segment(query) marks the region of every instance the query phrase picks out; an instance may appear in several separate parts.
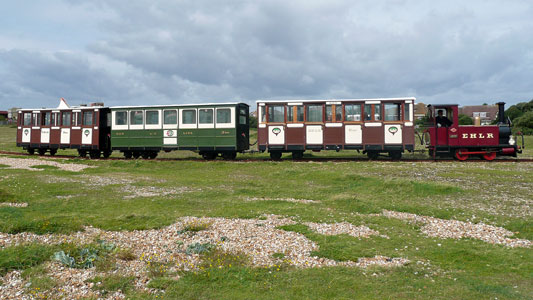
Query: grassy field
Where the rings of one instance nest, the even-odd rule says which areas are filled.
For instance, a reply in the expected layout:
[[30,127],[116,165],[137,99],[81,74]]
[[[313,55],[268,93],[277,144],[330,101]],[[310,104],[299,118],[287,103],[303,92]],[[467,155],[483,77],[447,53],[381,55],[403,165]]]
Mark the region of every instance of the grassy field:
[[[230,269],[206,266],[206,272],[182,272],[180,280],[154,273],[149,286],[166,291],[158,299],[416,299],[533,299],[533,252],[531,248],[513,248],[491,244],[475,239],[440,239],[422,234],[420,225],[378,215],[384,210],[403,212],[439,218],[484,223],[502,227],[515,233],[514,238],[533,240],[533,163],[386,162],[296,162],[287,159],[280,162],[261,161],[244,163],[223,161],[205,162],[199,158],[180,161],[97,161],[73,159],[62,162],[87,164],[94,167],[78,173],[43,166],[41,171],[11,169],[0,165],[0,202],[25,202],[29,207],[0,207],[0,231],[7,233],[33,232],[39,234],[75,233],[88,224],[106,230],[141,230],[162,227],[173,223],[181,216],[240,218],[259,218],[266,213],[294,217],[299,223],[282,229],[300,233],[321,246],[315,255],[337,261],[355,261],[359,258],[379,255],[408,258],[412,263],[402,267],[388,268],[329,267],[304,269],[287,266],[275,272],[270,269],[252,267],[243,260]],[[39,267],[58,249],[68,250],[72,245],[32,245],[0,247],[0,276],[13,269],[23,269],[31,285],[50,289],[54,284]],[[389,237],[375,236],[361,240],[347,235],[325,236],[309,230],[305,222],[331,223],[343,221],[369,227]],[[130,299],[143,299],[157,296],[133,289],[131,277],[94,278],[94,282],[103,281],[102,289],[124,291]],[[14,146],[15,128],[0,127],[0,150],[21,151]],[[161,156],[172,158],[197,158],[193,152],[173,152]],[[145,196],[134,193],[148,188],[173,193]],[[298,203],[283,201],[278,199],[306,199],[316,201],[311,203]],[[533,152],[527,147],[523,157],[533,157]],[[266,157],[265,153],[238,157]],[[526,145],[533,145],[533,137],[527,137]],[[333,156],[347,153],[328,153],[319,155]],[[263,201],[245,201],[251,198],[268,199]]]

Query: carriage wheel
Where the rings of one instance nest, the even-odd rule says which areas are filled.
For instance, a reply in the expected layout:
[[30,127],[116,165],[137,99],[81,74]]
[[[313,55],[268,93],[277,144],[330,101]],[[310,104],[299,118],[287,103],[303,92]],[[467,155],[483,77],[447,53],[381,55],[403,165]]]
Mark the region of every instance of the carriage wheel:
[[123,153],[125,158],[127,159],[131,159],[133,155],[134,154],[130,151],[124,151]]
[[31,148],[28,148],[27,150],[28,154],[33,155],[35,153],[35,149]]
[[379,152],[375,151],[367,151],[367,155],[369,159],[374,160],[378,158],[379,156]]
[[391,151],[390,153],[389,151],[389,155],[392,159],[393,160],[400,160],[402,156],[402,152],[400,151]]
[[87,154],[87,151],[85,150],[78,150],[78,152],[79,156],[85,158]]
[[457,149],[455,152],[455,158],[461,161],[464,161],[468,159],[469,156],[470,155],[463,153],[469,151],[466,149]]
[[233,160],[235,159],[237,154],[235,154],[237,153],[233,151],[231,152],[226,152],[222,153],[222,157],[226,160]]
[[494,160],[496,157],[496,152],[492,152],[484,154],[482,156],[485,160],[490,161]]
[[302,151],[295,151],[293,152],[292,153],[292,158],[295,160],[299,160],[303,158],[304,154],[304,152]]
[[155,159],[158,155],[158,151],[153,151],[149,153],[149,158],[151,159]]
[[57,153],[57,149],[50,149],[50,155],[53,156]]
[[89,154],[90,158],[93,159],[99,159],[101,155],[101,151],[97,150],[91,150]]
[[46,149],[40,148],[38,150],[38,154],[41,156],[45,155],[46,151]]
[[207,160],[212,160],[216,158],[217,157],[217,153],[215,152],[204,152],[201,154],[204,159]]
[[148,151],[143,151],[141,155],[143,159],[149,159],[150,157],[150,152]]
[[108,158],[109,158],[112,152],[111,150],[107,150],[103,152],[103,157],[107,159]]
[[133,157],[133,158],[137,159],[141,156],[141,152],[139,151],[133,151],[132,155]]
[[270,154],[271,159],[274,160],[280,160],[282,155],[282,152],[280,151],[271,151]]

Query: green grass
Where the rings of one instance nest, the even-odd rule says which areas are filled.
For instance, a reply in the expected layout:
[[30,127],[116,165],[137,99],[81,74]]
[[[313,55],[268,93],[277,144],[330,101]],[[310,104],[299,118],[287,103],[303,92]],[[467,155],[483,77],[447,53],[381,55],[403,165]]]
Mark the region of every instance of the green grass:
[[[178,159],[166,161],[95,161],[74,159],[65,161],[96,166],[77,173],[45,168],[39,172],[15,169],[1,169],[0,202],[28,202],[27,208],[0,207],[0,231],[9,233],[32,232],[39,234],[76,232],[88,224],[107,230],[128,230],[158,228],[174,223],[181,216],[241,218],[259,218],[264,214],[294,216],[301,223],[281,228],[301,233],[321,247],[314,255],[340,261],[383,255],[408,258],[412,263],[405,267],[389,269],[374,268],[369,270],[342,267],[299,269],[283,266],[279,268],[252,268],[243,256],[232,256],[212,248],[201,251],[202,258],[216,267],[205,265],[201,272],[183,272],[179,281],[168,270],[168,265],[156,263],[150,272],[150,287],[166,290],[157,298],[176,299],[327,299],[529,299],[533,298],[533,250],[520,248],[512,249],[471,239],[458,240],[429,238],[420,232],[420,226],[403,221],[364,214],[379,213],[384,209],[465,221],[480,222],[501,226],[515,233],[515,237],[533,240],[533,218],[531,213],[533,172],[532,163],[389,162],[293,162],[287,159],[280,162],[260,161],[243,163],[219,161],[205,162],[192,152],[173,152],[161,156]],[[0,273],[16,269],[26,270],[28,278],[46,278],[46,274],[39,273],[38,266],[59,249],[76,256],[80,248],[73,245],[48,246],[31,244],[0,249]],[[368,226],[389,237],[374,236],[366,239],[357,239],[346,235],[325,236],[312,232],[303,222],[338,222],[342,221]],[[102,284],[98,289],[109,291],[125,288],[131,300],[153,297],[133,289],[129,277],[100,277]],[[110,272],[119,260],[137,259],[129,250],[119,250],[97,263],[99,270]],[[9,150],[16,131],[11,128],[0,127],[0,149]],[[173,193],[151,196],[135,196],[134,191],[147,187],[155,187]],[[295,203],[277,200],[244,201],[251,198],[279,199],[288,198],[316,200],[312,204]],[[197,223],[186,226],[184,233],[192,234],[209,228],[209,224]],[[336,156],[348,153],[327,152],[313,155]],[[533,150],[527,147],[523,157],[533,157]],[[241,156],[267,158],[266,153]],[[273,257],[283,261],[285,253],[275,253]],[[533,137],[527,137],[526,145],[533,145]],[[46,288],[46,279],[36,283]]]

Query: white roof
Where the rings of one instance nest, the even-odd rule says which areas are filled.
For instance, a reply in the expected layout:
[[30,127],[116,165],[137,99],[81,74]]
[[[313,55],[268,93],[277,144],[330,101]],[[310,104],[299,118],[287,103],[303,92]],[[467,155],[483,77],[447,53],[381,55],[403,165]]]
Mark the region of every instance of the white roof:
[[296,99],[284,100],[257,100],[256,103],[284,103],[301,102],[305,103],[322,102],[352,102],[375,101],[390,101],[399,100],[403,101],[407,100],[411,100],[415,101],[417,99],[414,97],[404,97],[400,98],[375,98],[353,99],[329,99],[307,100],[300,100]]
[[224,103],[203,103],[183,104],[178,104],[158,105],[150,105],[130,106],[115,106],[109,107],[112,109],[134,108],[139,108],[152,107],[157,108],[170,107],[191,106],[218,106],[229,105],[248,104],[241,102],[228,102]]

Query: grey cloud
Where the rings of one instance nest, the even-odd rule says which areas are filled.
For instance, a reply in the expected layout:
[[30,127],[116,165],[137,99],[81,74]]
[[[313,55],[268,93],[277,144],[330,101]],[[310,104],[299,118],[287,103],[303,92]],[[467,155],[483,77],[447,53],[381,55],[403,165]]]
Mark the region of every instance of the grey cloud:
[[[78,98],[98,98],[110,103],[124,104],[163,103],[241,100],[249,102],[259,98],[326,98],[416,96],[423,102],[456,102],[464,104],[503,100],[517,102],[532,98],[533,54],[533,36],[532,5],[525,0],[501,4],[497,1],[451,1],[444,3],[412,1],[277,1],[129,1],[98,0],[93,2],[69,1],[73,5],[90,8],[91,13],[101,12],[105,17],[99,18],[100,38],[88,44],[85,52],[41,54],[16,51],[0,53],[0,59],[4,60],[15,77],[2,84],[2,93],[16,94],[19,88],[49,96],[64,92]],[[95,63],[95,57],[103,59]]]

